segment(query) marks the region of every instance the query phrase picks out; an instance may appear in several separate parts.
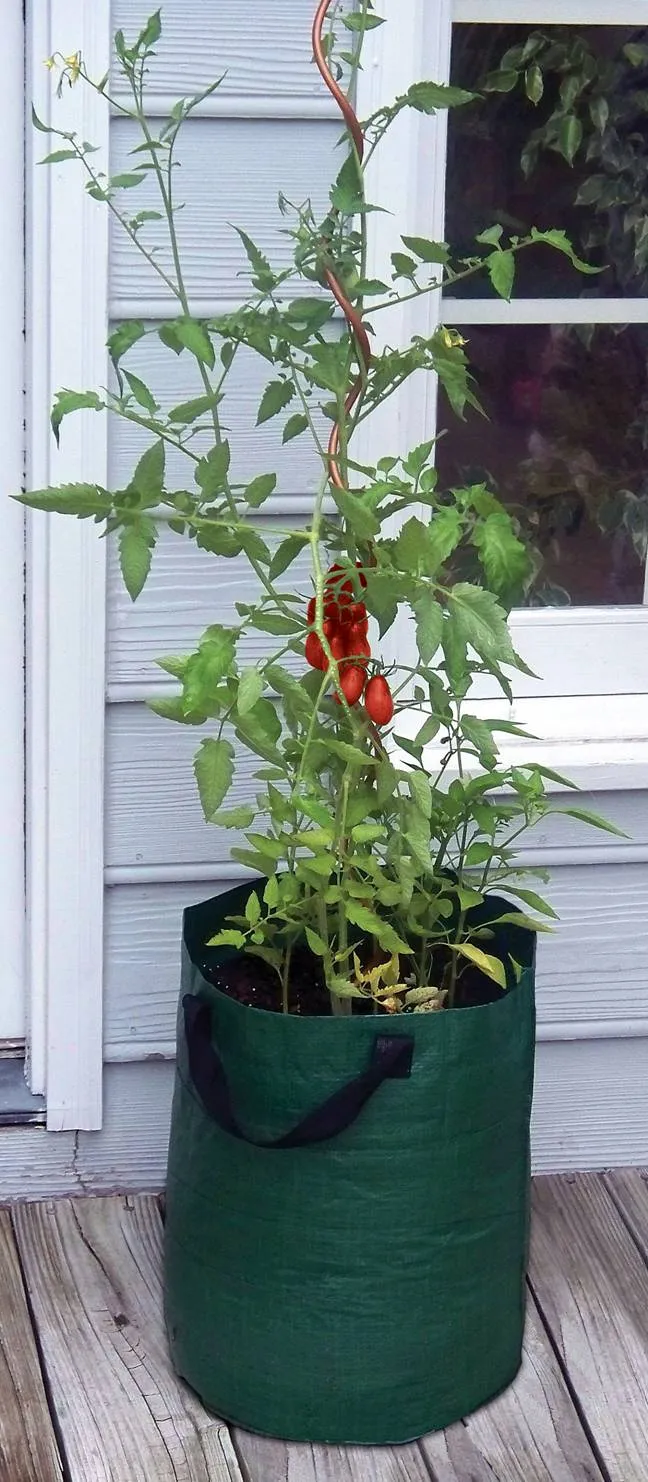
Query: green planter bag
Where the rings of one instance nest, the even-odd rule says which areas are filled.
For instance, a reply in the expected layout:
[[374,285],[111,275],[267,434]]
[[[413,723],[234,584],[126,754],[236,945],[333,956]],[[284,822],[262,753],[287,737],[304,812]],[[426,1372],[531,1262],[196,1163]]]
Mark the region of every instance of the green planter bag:
[[395,1444],[448,1425],[492,1398],[515,1377],[522,1355],[529,1200],[529,1131],[534,1059],[534,937],[506,926],[506,946],[524,967],[520,982],[484,1006],[420,1015],[299,1018],[246,1007],[215,988],[204,975],[229,954],[203,946],[229,913],[242,911],[250,884],[185,911],[178,1059],[168,1171],[165,1265],[165,1315],[175,1366],[211,1410],[243,1427],[287,1439],[335,1443]]

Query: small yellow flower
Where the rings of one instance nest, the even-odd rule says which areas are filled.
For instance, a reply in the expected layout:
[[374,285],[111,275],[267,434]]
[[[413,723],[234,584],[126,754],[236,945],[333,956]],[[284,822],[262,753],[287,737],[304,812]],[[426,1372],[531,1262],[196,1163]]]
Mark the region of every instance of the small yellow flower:
[[65,63],[68,74],[70,84],[75,83],[79,76],[81,68],[81,52],[78,51],[73,54],[64,58]]
[[461,347],[466,344],[466,340],[456,331],[443,327],[441,331],[441,336],[444,346],[449,349]]
[[48,70],[52,71],[57,65],[56,61],[55,56],[50,56],[49,58],[45,59],[44,64]]

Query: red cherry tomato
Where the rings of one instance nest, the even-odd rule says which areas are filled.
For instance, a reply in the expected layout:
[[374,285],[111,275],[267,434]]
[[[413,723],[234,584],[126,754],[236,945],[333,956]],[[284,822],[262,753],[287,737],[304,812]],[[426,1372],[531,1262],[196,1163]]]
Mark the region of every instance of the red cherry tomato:
[[317,634],[313,633],[309,633],[305,642],[305,656],[308,663],[311,667],[324,671],[328,668],[328,660],[325,654],[320,640]]
[[[340,687],[347,701],[350,706],[356,704],[362,695],[366,678],[365,671],[357,665],[346,665],[340,679]],[[341,704],[339,694],[336,693],[335,699]]]
[[366,687],[364,703],[369,717],[375,724],[380,726],[388,724],[392,719],[394,712],[393,700],[388,682],[381,674],[371,678]]
[[348,631],[348,635],[346,638],[346,647],[348,656],[357,662],[359,658],[363,658],[367,659],[371,657],[371,649],[366,634],[359,629],[357,625],[353,625]]
[[367,612],[365,604],[361,602],[352,604],[349,610],[350,620],[355,624],[364,623],[366,628],[367,622]]
[[315,621],[316,613],[316,599],[313,595],[309,600],[307,608],[307,619],[308,623],[312,623]]
[[330,640],[330,647],[333,658],[338,662],[342,659],[346,657],[347,651],[347,646],[344,638],[337,632]]

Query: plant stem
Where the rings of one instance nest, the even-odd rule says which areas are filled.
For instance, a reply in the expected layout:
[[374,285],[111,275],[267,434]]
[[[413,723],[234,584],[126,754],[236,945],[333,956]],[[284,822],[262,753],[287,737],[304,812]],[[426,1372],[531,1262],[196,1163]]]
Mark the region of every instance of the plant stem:
[[289,978],[293,944],[289,943],[286,949],[282,966],[281,978],[282,990],[282,1011],[285,1015],[289,1013]]

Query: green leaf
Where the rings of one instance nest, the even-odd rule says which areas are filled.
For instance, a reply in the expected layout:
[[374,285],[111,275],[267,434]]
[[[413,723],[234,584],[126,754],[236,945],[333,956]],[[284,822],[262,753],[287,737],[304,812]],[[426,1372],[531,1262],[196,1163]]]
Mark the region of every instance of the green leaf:
[[282,443],[285,444],[289,441],[298,436],[308,429],[308,419],[303,413],[297,413],[289,417],[285,424],[282,437]]
[[249,619],[250,626],[260,631],[269,633],[278,636],[287,636],[298,632],[301,626],[300,620],[296,615],[294,619],[273,612],[258,610]]
[[348,921],[357,926],[363,931],[374,936],[385,950],[391,953],[411,954],[413,949],[405,942],[388,923],[384,921],[373,911],[354,900],[346,900],[344,908]]
[[168,420],[173,423],[189,425],[206,413],[210,412],[222,399],[219,393],[213,392],[184,402],[172,408],[168,414]]
[[246,829],[250,827],[256,816],[256,809],[252,806],[241,805],[227,810],[219,810],[213,815],[212,822],[217,825],[225,828]]
[[31,112],[31,118],[33,126],[40,132],[47,134],[49,134],[53,132],[51,128],[40,120],[32,103]]
[[176,355],[180,355],[185,347],[179,337],[177,330],[177,321],[170,321],[159,327],[157,332],[160,340],[166,347],[172,349]]
[[320,935],[307,925],[305,929],[306,938],[311,951],[318,957],[322,958],[326,957],[329,949],[326,943]]
[[108,184],[110,189],[130,189],[139,186],[146,179],[146,175],[142,170],[137,173],[130,172],[124,173],[120,173],[109,178]]
[[420,260],[427,263],[444,264],[448,261],[449,249],[446,244],[432,241],[418,236],[403,236],[401,239],[410,252],[414,253]]
[[142,506],[154,506],[159,503],[162,497],[164,485],[165,461],[165,443],[160,439],[150,446],[141,457],[136,467],[128,487],[128,492],[137,493]]
[[572,165],[583,138],[583,129],[579,118],[574,114],[567,114],[561,121],[558,134],[557,146],[558,150],[564,157],[570,165]]
[[342,23],[347,29],[353,32],[362,32],[371,30],[385,23],[383,18],[373,13],[357,11],[346,16],[341,16]]
[[241,950],[245,945],[246,938],[241,931],[235,929],[225,928],[207,941],[206,946],[211,947],[223,947],[230,946]]
[[269,496],[273,493],[277,483],[277,474],[272,473],[259,475],[245,488],[244,496],[247,503],[254,508],[260,507]]
[[263,692],[264,684],[263,677],[257,668],[251,668],[243,671],[239,680],[237,696],[237,708],[239,715],[243,716],[253,709]]
[[474,100],[476,94],[457,87],[422,81],[413,84],[402,97],[397,98],[398,105],[411,107],[418,111],[434,114],[437,110],[458,106],[462,106]]
[[348,491],[334,487],[332,491],[337,507],[354,532],[360,540],[370,540],[380,532],[380,521],[359,495],[352,495]]
[[184,711],[184,703],[181,695],[177,695],[150,700],[146,702],[149,709],[162,718],[186,725],[194,724],[193,720],[189,720]]
[[535,61],[527,69],[525,75],[525,87],[526,95],[535,106],[541,101],[544,91],[544,82],[542,70]]
[[120,564],[123,581],[129,595],[133,601],[139,596],[144,586],[150,570],[152,554],[157,538],[157,530],[155,524],[150,518],[143,516],[122,527],[119,534],[119,546]]
[[591,275],[601,272],[602,268],[584,262],[576,253],[565,232],[560,229],[553,229],[542,231],[532,227],[530,235],[532,241],[544,242],[569,257],[572,263],[580,272]]
[[58,163],[72,159],[77,159],[80,157],[75,149],[59,149],[43,157],[38,163],[41,164],[53,164]]
[[203,493],[205,499],[210,499],[221,492],[225,486],[230,463],[230,445],[226,439],[211,448],[206,456],[201,458],[195,469],[195,478]]
[[261,425],[279,413],[292,399],[294,395],[294,387],[291,381],[278,380],[268,384],[263,394],[259,408],[256,421],[257,426]]
[[277,279],[267,258],[246,233],[241,228],[235,228],[243,244],[247,256],[253,270],[252,277],[253,284],[263,293],[268,292],[276,285]]
[[429,523],[424,525],[415,515],[405,523],[394,545],[394,558],[400,569],[415,574],[436,575],[439,569],[457,547],[461,538],[462,530],[461,516],[455,507],[444,507],[435,513]]
[[479,233],[476,237],[476,241],[481,244],[488,244],[498,246],[503,234],[503,226],[497,223]]
[[509,92],[513,90],[517,84],[519,75],[517,71],[512,69],[503,69],[490,73],[487,77],[483,85],[486,91],[491,92]]
[[415,738],[417,746],[423,748],[428,744],[437,736],[441,723],[439,717],[435,715],[430,715],[420,728]]
[[355,843],[362,845],[376,842],[379,838],[384,838],[387,832],[385,825],[377,822],[365,822],[354,825],[351,830],[352,837]]
[[531,563],[527,549],[515,534],[510,517],[502,511],[491,514],[476,526],[472,534],[472,542],[476,548],[489,585],[497,594],[510,599],[522,594],[525,580],[530,573]]
[[51,426],[58,446],[59,443],[59,430],[63,418],[73,411],[82,409],[103,410],[105,406],[104,401],[94,392],[81,393],[68,390],[64,390],[57,393],[54,406],[51,413]]
[[417,644],[421,660],[426,664],[432,660],[440,644],[443,630],[443,611],[439,604],[432,599],[428,593],[416,599],[413,605],[416,621]]
[[600,134],[604,133],[609,120],[610,110],[608,101],[603,96],[592,100],[589,106],[590,116],[595,127]]
[[273,581],[286,570],[302,553],[308,542],[308,538],[304,536],[289,536],[280,543],[273,555],[269,568],[269,577]]
[[247,899],[245,907],[245,916],[250,925],[255,926],[261,918],[261,908],[258,896],[255,891],[252,891]]
[[498,959],[470,943],[459,944],[449,943],[449,949],[458,953],[470,960],[486,976],[497,983],[502,989],[506,989],[507,984],[505,968],[502,962]]
[[269,909],[275,909],[279,903],[279,884],[276,875],[272,874],[266,883],[263,894],[263,898],[264,902]]
[[214,348],[206,327],[193,318],[185,317],[173,321],[173,328],[174,336],[183,348],[188,349],[201,364],[206,364],[209,368],[213,368],[215,363]]
[[348,155],[338,174],[335,182],[330,192],[330,200],[335,210],[344,216],[352,216],[363,210],[365,204],[364,199],[363,176],[355,153]]
[[563,814],[619,837],[628,838],[627,832],[612,823],[595,812],[577,807],[570,807],[550,810],[557,815]]
[[554,919],[559,920],[558,914],[548,902],[536,892],[525,887],[523,888],[517,885],[512,885],[507,882],[502,887],[508,894],[512,894],[519,898],[527,905],[531,908]]
[[107,347],[113,364],[117,365],[122,356],[139,340],[147,333],[145,325],[142,321],[131,320],[119,325],[112,331],[107,341]]
[[432,809],[432,790],[430,781],[426,774],[419,772],[413,772],[408,775],[408,786],[412,800],[427,819],[431,819]]
[[411,257],[405,254],[398,252],[391,253],[391,259],[394,275],[404,277],[407,279],[414,279],[418,266],[417,262]]
[[207,821],[211,821],[219,809],[232,783],[234,774],[234,749],[231,743],[225,739],[205,738],[201,744],[194,760],[194,770],[204,814]]
[[136,49],[148,49],[156,43],[160,38],[162,33],[161,16],[161,12],[159,9],[149,17],[136,42]]
[[17,501],[28,507],[52,513],[74,514],[80,518],[99,516],[108,517],[111,507],[110,496],[95,485],[85,484],[68,484],[15,496]]
[[482,659],[520,667],[512,645],[505,614],[493,593],[466,583],[456,583],[448,592],[449,609],[452,621],[462,642],[469,644]]
[[124,377],[128,384],[132,393],[137,401],[150,416],[154,417],[158,409],[158,405],[148,388],[142,380],[131,372],[124,371]]
[[486,264],[491,282],[497,293],[506,300],[510,300],[514,283],[515,271],[515,260],[512,252],[499,250],[490,255],[486,260]]

